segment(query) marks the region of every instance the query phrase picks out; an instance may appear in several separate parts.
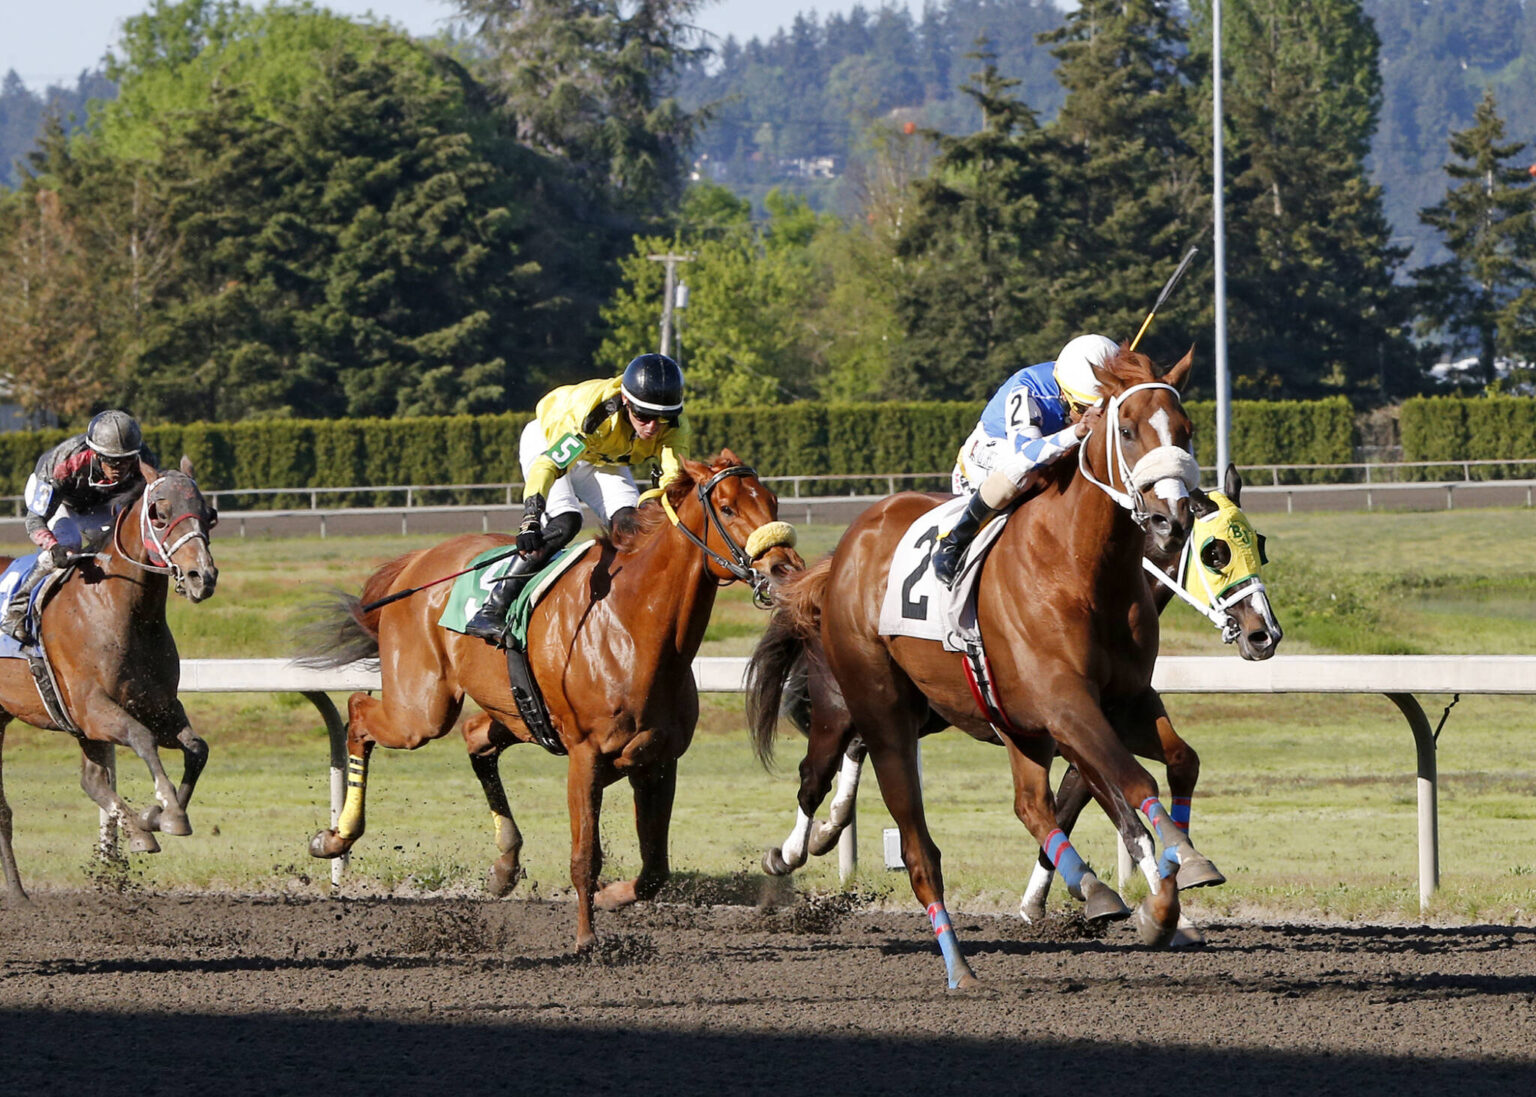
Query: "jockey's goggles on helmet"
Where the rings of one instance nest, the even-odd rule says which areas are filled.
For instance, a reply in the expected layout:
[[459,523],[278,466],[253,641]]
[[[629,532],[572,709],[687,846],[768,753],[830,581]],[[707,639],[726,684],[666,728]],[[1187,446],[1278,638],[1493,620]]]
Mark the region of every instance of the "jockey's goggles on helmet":
[[110,474],[110,478],[115,481],[131,475],[138,465],[139,457],[135,454],[120,456],[109,456],[98,454],[97,458],[104,472]]

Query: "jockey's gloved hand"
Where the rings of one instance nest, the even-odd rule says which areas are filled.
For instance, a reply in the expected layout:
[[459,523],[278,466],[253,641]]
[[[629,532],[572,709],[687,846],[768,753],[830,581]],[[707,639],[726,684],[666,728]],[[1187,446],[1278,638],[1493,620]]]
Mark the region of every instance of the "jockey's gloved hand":
[[526,554],[536,552],[543,548],[544,540],[541,524],[541,517],[545,508],[545,499],[539,495],[530,495],[524,502],[524,517],[519,529],[517,540],[517,547],[519,551]]
[[71,555],[71,550],[62,544],[56,543],[44,549],[39,553],[37,565],[38,569],[45,572],[60,569],[66,565]]

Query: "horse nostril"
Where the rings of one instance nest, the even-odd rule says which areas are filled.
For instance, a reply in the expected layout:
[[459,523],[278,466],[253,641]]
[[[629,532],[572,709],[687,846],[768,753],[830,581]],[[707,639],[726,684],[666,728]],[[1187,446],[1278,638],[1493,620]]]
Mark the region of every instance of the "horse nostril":
[[1270,645],[1270,638],[1269,633],[1265,630],[1259,629],[1249,632],[1248,639],[1250,644],[1256,648],[1264,648]]

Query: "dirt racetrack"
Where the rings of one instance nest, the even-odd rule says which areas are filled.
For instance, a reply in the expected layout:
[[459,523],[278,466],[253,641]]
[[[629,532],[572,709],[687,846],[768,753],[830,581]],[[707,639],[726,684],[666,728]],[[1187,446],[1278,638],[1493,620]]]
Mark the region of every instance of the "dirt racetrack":
[[603,942],[590,958],[571,954],[572,910],[559,901],[339,900],[55,892],[0,913],[0,1091],[10,1094],[308,1094],[970,1094],[1162,1093],[1205,1097],[1209,1094],[1536,1094],[1536,928],[1207,925],[1208,947],[1174,954],[1144,951],[1123,924],[1096,938],[1065,916],[1033,928],[1011,917],[956,915],[957,929],[985,990],[950,993],[923,915],[851,912],[834,897],[770,910],[682,901],[598,916]]

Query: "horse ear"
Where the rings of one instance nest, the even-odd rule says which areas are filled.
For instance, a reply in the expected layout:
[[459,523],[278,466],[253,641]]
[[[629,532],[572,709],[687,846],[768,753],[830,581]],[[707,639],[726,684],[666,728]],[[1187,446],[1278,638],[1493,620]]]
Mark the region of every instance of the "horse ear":
[[180,460],[179,467],[181,472],[190,479],[196,480],[193,465],[189,457],[183,455]]
[[1240,506],[1240,495],[1243,483],[1234,463],[1229,463],[1225,471],[1223,481],[1223,492],[1234,505]]
[[1193,344],[1183,357],[1166,371],[1160,380],[1174,387],[1182,392],[1187,381],[1192,368],[1194,346]]
[[726,467],[731,467],[744,464],[738,456],[733,451],[728,448],[723,448],[719,456],[719,465]]

